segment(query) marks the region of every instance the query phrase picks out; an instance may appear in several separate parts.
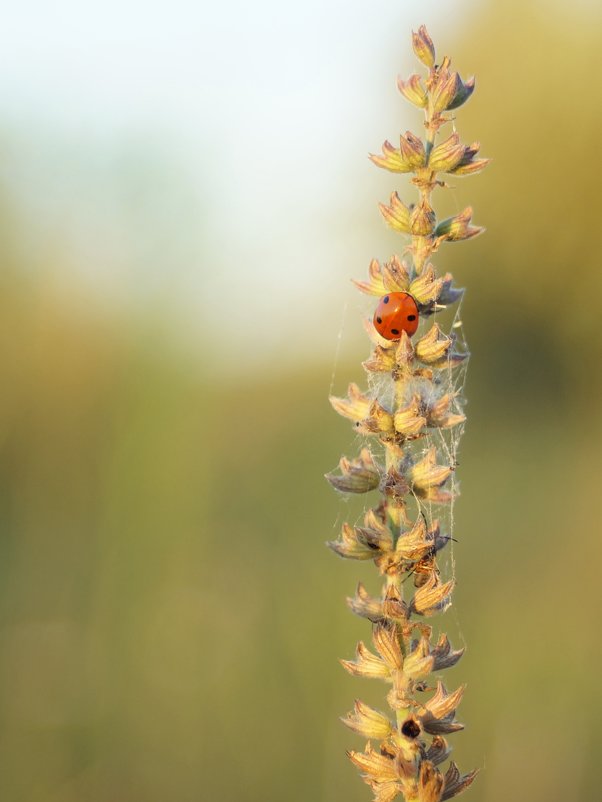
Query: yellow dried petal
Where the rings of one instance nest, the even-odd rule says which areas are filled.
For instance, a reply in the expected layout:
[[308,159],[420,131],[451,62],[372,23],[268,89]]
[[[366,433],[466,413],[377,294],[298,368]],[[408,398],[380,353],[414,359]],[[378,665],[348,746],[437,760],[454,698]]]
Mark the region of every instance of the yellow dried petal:
[[352,283],[361,291],[370,295],[374,295],[379,297],[385,295],[386,291],[381,273],[381,268],[378,260],[372,259],[369,266],[369,278],[368,282],[363,282],[358,280],[352,279]]
[[406,82],[399,76],[397,80],[397,86],[406,99],[419,108],[426,108],[428,100],[426,92],[423,86],[419,75],[413,73]]
[[395,626],[385,623],[379,623],[374,627],[373,638],[376,649],[389,668],[394,669],[400,669],[403,665],[403,657],[396,628]]
[[452,345],[452,339],[443,335],[441,340],[439,338],[442,333],[438,325],[434,324],[428,332],[417,342],[415,350],[417,356],[424,364],[435,364],[445,355]]
[[351,729],[367,738],[373,738],[379,740],[386,740],[392,732],[392,724],[388,717],[359,700],[355,700],[354,710],[340,720]]
[[390,677],[390,670],[382,659],[374,654],[361,642],[359,642],[356,649],[356,661],[351,661],[341,660],[340,662],[349,673],[356,676],[362,676],[370,678],[387,679]]
[[391,228],[401,233],[410,233],[410,208],[403,203],[399,197],[397,191],[391,194],[390,205],[379,204],[379,208],[384,219]]

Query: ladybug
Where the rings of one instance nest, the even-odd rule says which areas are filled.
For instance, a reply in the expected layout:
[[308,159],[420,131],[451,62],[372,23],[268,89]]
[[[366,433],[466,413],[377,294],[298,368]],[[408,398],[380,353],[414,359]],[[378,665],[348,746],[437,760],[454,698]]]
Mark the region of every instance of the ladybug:
[[381,336],[388,340],[399,340],[404,330],[410,337],[416,332],[419,322],[419,315],[417,303],[410,294],[405,292],[391,292],[380,299],[373,318],[374,327]]

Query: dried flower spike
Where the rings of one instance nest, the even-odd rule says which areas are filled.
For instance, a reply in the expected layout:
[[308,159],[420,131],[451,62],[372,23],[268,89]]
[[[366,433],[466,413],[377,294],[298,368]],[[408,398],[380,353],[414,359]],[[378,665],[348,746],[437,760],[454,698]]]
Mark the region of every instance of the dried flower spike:
[[366,330],[375,348],[365,364],[370,389],[364,391],[352,382],[346,398],[331,397],[333,408],[373,442],[354,459],[341,458],[339,470],[326,478],[341,493],[380,493],[376,503],[366,512],[362,525],[344,523],[339,538],[327,544],[342,558],[373,561],[384,583],[379,597],[371,596],[361,583],[348,603],[353,612],[371,622],[373,651],[359,642],[354,660],[341,660],[343,667],[354,676],[381,679],[390,687],[386,696],[390,713],[375,709],[358,700],[342,722],[369,741],[363,750],[347,753],[379,802],[402,798],[407,802],[440,802],[456,796],[471,784],[477,772],[462,775],[452,760],[446,769],[440,769],[452,750],[444,737],[464,727],[455,717],[465,686],[449,691],[440,680],[428,677],[458,663],[464,649],[453,649],[445,633],[436,636],[425,620],[444,612],[452,603],[454,576],[443,577],[437,559],[453,537],[433,516],[433,506],[439,506],[443,518],[457,495],[455,483],[456,454],[465,419],[461,391],[468,354],[457,309],[451,327],[427,322],[461,300],[463,290],[453,287],[451,274],[438,275],[433,258],[443,243],[470,239],[484,230],[472,224],[472,208],[439,222],[430,199],[435,188],[447,187],[440,174],[465,175],[479,172],[489,161],[478,157],[479,143],[464,145],[455,130],[437,142],[440,129],[455,118],[448,113],[465,103],[474,90],[474,78],[463,81],[445,56],[437,65],[435,47],[424,25],[412,37],[413,51],[428,71],[424,80],[415,74],[397,84],[404,97],[424,112],[424,140],[408,131],[401,135],[398,148],[386,140],[381,154],[370,157],[376,165],[393,173],[409,174],[419,196],[414,203],[405,203],[395,191],[380,210],[387,225],[407,238],[403,260],[396,255],[382,265],[375,259],[370,263],[367,281],[355,281],[359,290],[380,300]]

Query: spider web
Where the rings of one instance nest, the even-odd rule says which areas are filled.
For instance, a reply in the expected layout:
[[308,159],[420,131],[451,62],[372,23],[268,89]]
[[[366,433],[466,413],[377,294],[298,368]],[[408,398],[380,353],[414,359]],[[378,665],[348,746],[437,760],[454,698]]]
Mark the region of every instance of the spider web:
[[[446,503],[436,503],[412,495],[408,504],[408,516],[412,522],[423,513],[430,524],[438,519],[442,534],[450,537],[447,546],[436,555],[443,582],[456,577],[455,548],[456,539],[455,524],[455,508],[459,495],[458,458],[461,441],[465,427],[465,421],[448,429],[428,428],[420,439],[407,443],[405,449],[417,462],[435,446],[438,464],[451,466],[452,472],[443,488],[451,493],[451,500]],[[454,338],[453,351],[465,355],[464,361],[455,367],[449,362],[447,367],[437,371],[436,384],[423,379],[422,390],[437,399],[448,393],[454,396],[449,411],[453,414],[463,414],[466,401],[464,394],[469,358],[469,352],[462,317],[463,295],[458,301],[444,310],[422,318],[419,329],[413,337],[415,343],[437,321],[443,333]],[[394,384],[390,373],[366,372],[368,394],[389,410],[394,410]],[[366,436],[356,432],[354,439],[357,451],[352,451],[349,456],[354,456],[363,447],[367,447],[379,461],[383,458],[384,450],[375,437]],[[347,308],[345,304],[336,350],[334,367],[331,379],[331,393],[334,386]],[[363,507],[356,516],[354,523],[360,526],[366,512],[375,505],[372,496],[362,496]],[[461,641],[465,641],[455,611],[454,618]],[[334,525],[335,530],[339,526],[342,516],[340,512]],[[412,382],[408,387],[408,400],[412,393]],[[375,297],[370,297],[370,315]],[[362,386],[362,377],[358,376],[357,382]]]

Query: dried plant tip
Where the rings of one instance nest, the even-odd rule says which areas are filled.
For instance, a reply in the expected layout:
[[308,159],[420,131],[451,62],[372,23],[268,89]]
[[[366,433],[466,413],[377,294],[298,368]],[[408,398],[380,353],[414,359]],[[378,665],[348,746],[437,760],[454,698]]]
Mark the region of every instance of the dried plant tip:
[[436,114],[443,112],[451,107],[462,84],[460,77],[456,72],[449,74],[443,67],[440,72],[440,76],[433,91],[431,101],[433,109]]
[[402,233],[410,233],[410,208],[403,203],[399,197],[397,191],[391,194],[390,205],[379,204],[380,211],[386,222],[392,229]]
[[435,364],[447,353],[452,344],[452,339],[443,335],[441,330],[437,324],[434,324],[426,335],[421,338],[416,345],[416,355],[424,364]]
[[418,205],[413,208],[410,215],[410,230],[413,235],[418,236],[428,236],[433,232],[436,220],[434,212],[428,201],[422,199]]
[[387,716],[372,708],[359,700],[355,701],[354,711],[341,718],[342,722],[351,729],[367,738],[373,738],[377,740],[386,740],[391,734],[393,729],[391,722]]
[[441,634],[436,646],[432,651],[432,655],[434,659],[434,664],[433,671],[439,671],[451,667],[457,663],[464,653],[464,649],[453,650],[449,641],[445,634]]
[[395,626],[385,622],[380,622],[375,625],[373,632],[373,638],[374,644],[379,654],[383,660],[390,669],[400,669],[403,665],[403,658],[400,645]]
[[383,614],[386,619],[391,619],[397,621],[406,621],[408,617],[408,610],[407,606],[401,597],[399,590],[394,584],[388,585],[383,604]]
[[425,25],[421,25],[417,33],[412,32],[412,44],[414,52],[419,60],[427,67],[433,68],[435,64],[435,50],[434,45]]
[[381,296],[385,294],[386,290],[383,282],[383,278],[381,272],[381,267],[379,263],[376,259],[372,259],[369,266],[369,282],[363,282],[352,279],[352,281],[358,289],[365,293],[370,295]]
[[329,400],[334,409],[341,415],[355,422],[360,421],[367,417],[373,400],[361,392],[356,383],[350,383],[348,390],[348,397],[347,399],[330,396]]
[[427,94],[421,82],[420,76],[416,74],[412,74],[406,82],[400,76],[397,80],[397,86],[406,99],[419,108],[426,108],[428,101]]
[[335,489],[344,493],[364,493],[379,487],[380,474],[369,450],[363,448],[358,459],[351,461],[343,456],[338,464],[342,475],[337,475],[332,473],[326,474],[326,478]]
[[350,759],[360,770],[365,775],[383,782],[389,780],[398,780],[399,778],[392,758],[375,752],[368,743],[364,752],[359,752],[351,751],[347,753]]
[[461,143],[457,132],[453,134],[434,148],[431,152],[428,163],[429,168],[436,172],[449,172],[459,165],[465,154],[467,148]]
[[[409,288],[409,292],[419,305],[420,308],[431,304],[438,298],[443,286],[443,279],[437,277],[436,272],[432,264],[428,264],[421,274],[416,277],[411,283]],[[421,308],[420,311],[424,314],[425,309]]]
[[423,728],[431,734],[438,734],[456,731],[464,726],[454,720],[455,712],[460,703],[465,690],[465,685],[461,686],[452,693],[448,693],[443,683],[438,681],[436,694],[424,705],[420,715]]
[[462,776],[461,775],[457,766],[452,760],[444,777],[444,789],[441,799],[446,800],[458,795],[471,785],[478,773],[477,769]]
[[350,559],[362,560],[373,559],[379,554],[379,546],[364,536],[362,530],[352,527],[348,523],[344,523],[342,527],[341,534],[339,540],[327,542],[327,545],[340,556]]
[[401,434],[405,437],[414,437],[426,426],[426,418],[420,415],[420,406],[419,399],[416,395],[408,405],[399,409],[395,414],[394,419],[394,425],[395,431]]
[[382,602],[369,594],[362,583],[358,583],[355,597],[347,599],[347,603],[352,611],[359,616],[366,618],[374,622],[380,621],[383,617],[383,609]]
[[437,453],[434,446],[426,452],[423,458],[412,467],[410,474],[413,489],[418,495],[434,487],[439,487],[445,483],[452,471],[451,466],[441,465],[437,463]]
[[465,81],[464,83],[458,74],[457,77],[457,86],[455,95],[451,103],[447,106],[447,110],[452,110],[457,108],[464,104],[469,99],[473,92],[475,87],[475,80],[474,75]]
[[433,736],[431,744],[426,752],[426,758],[431,761],[434,765],[438,765],[443,762],[449,757],[451,750],[446,740],[440,735]]
[[456,302],[464,295],[464,288],[457,288],[452,286],[453,280],[451,274],[447,273],[443,278],[443,283],[441,291],[437,299],[437,304],[445,306],[450,305]]
[[400,148],[395,148],[390,142],[385,141],[382,148],[383,156],[378,156],[371,153],[369,157],[376,165],[392,172],[401,173],[415,172],[415,170],[424,166],[426,161],[426,154],[424,146],[421,140],[408,131],[405,136],[400,135]]
[[457,215],[442,221],[437,226],[435,230],[435,236],[443,238],[448,241],[459,241],[469,239],[476,236],[485,230],[481,227],[470,226],[470,222],[472,217],[472,207],[467,207],[464,211]]
[[454,168],[448,172],[457,175],[468,175],[481,171],[491,160],[486,158],[474,159],[480,148],[480,144],[476,142],[465,148],[462,158]]
[[447,609],[451,603],[451,594],[455,584],[453,580],[443,583],[442,584],[437,575],[433,573],[422,586],[418,588],[410,603],[410,611],[427,618]]
[[375,655],[361,642],[357,644],[356,653],[356,661],[340,660],[344,668],[352,675],[380,679],[388,679],[390,676],[390,670],[383,660]]

